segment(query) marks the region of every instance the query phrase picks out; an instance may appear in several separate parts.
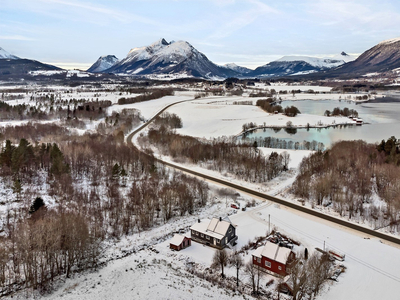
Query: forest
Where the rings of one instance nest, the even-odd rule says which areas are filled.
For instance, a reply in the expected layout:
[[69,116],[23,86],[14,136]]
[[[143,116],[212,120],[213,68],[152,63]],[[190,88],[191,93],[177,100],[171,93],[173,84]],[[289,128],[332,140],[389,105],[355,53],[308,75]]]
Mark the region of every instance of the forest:
[[379,145],[369,144],[363,141],[342,141],[333,145],[331,149],[316,152],[302,161],[299,173],[292,187],[292,192],[298,197],[311,202],[313,206],[322,206],[329,207],[342,216],[352,220],[361,220],[366,222],[376,229],[387,227],[392,231],[399,231],[400,227],[400,161],[399,142],[394,136],[387,140],[383,140]]
[[[0,180],[3,187],[3,193],[7,194],[2,203],[6,209],[5,217],[0,225],[0,295],[4,295],[24,287],[30,287],[43,291],[48,290],[55,278],[60,275],[68,276],[77,271],[97,267],[102,251],[102,242],[108,239],[118,239],[125,235],[146,230],[169,221],[173,217],[193,213],[208,202],[208,184],[179,173],[173,173],[155,162],[151,155],[140,155],[135,148],[129,146],[124,143],[122,129],[126,125],[122,120],[128,121],[128,125],[134,121],[121,114],[118,125],[115,121],[100,127],[107,131],[104,135],[99,133],[76,135],[57,125],[46,126],[29,124],[2,129],[2,138],[4,142],[0,155]],[[24,137],[14,144],[16,132],[22,132]],[[38,141],[54,140],[54,142],[40,143]]]

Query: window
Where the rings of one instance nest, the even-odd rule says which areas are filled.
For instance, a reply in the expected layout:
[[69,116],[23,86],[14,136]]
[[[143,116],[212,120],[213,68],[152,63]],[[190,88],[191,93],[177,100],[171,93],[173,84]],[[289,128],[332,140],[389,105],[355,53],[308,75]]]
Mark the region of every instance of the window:
[[206,239],[209,240],[210,240],[210,236],[206,235]]
[[201,237],[204,238],[204,234],[202,233],[201,232]]
[[265,266],[269,268],[271,268],[271,262],[267,261],[265,261]]
[[257,258],[257,262],[260,263],[261,263],[261,258]]
[[256,262],[257,258],[254,256],[253,257],[253,258]]
[[216,243],[220,243],[220,240],[219,239],[215,240],[218,242]]
[[277,269],[282,270],[282,267],[280,266],[277,267],[279,268]]
[[228,231],[228,233],[231,233],[232,231],[232,227],[230,227]]
[[191,232],[192,235],[195,235],[195,231],[193,229]]

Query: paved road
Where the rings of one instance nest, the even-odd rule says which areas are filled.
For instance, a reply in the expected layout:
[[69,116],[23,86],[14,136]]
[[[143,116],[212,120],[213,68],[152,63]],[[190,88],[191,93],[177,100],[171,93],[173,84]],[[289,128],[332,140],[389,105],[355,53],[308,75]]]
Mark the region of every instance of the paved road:
[[[210,176],[190,169],[173,163],[164,161],[157,158],[153,158],[158,162],[172,168],[182,171],[186,173],[221,185],[235,189],[260,198],[274,202],[287,207],[322,219],[347,228],[381,239],[382,241],[386,241],[400,245],[400,238],[399,238],[364,227],[320,212],[276,197],[265,194],[255,190],[232,183],[228,181]],[[127,143],[131,145],[136,151],[141,151],[133,144],[132,140],[133,136],[142,130],[147,126],[159,115],[170,107],[180,103],[195,100],[193,99],[189,100],[185,100],[173,103],[165,107],[154,116],[130,134],[127,136]]]

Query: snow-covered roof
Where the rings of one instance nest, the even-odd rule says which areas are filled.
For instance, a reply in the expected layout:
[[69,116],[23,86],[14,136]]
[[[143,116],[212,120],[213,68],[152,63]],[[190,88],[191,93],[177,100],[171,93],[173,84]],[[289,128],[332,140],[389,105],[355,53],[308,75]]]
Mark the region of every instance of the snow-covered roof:
[[279,247],[278,251],[276,255],[275,261],[280,262],[278,263],[286,264],[288,259],[291,252],[291,250],[285,247]]
[[277,244],[275,244],[269,241],[268,240],[265,246],[258,247],[252,254],[253,256],[261,258],[262,256],[268,258],[268,259],[276,261],[282,264],[286,264],[288,259],[291,252],[291,250],[285,247],[281,247]]
[[252,256],[254,256],[260,258],[261,258],[261,255],[264,248],[264,246],[261,246],[257,248],[252,254]]
[[219,220],[217,218],[213,218],[209,224],[207,228],[207,230],[211,231],[215,231],[215,229],[217,225]]
[[208,220],[202,220],[201,222],[197,222],[190,227],[191,230],[194,230],[200,232],[206,232],[208,227],[208,225],[210,221]]
[[173,238],[170,240],[170,244],[177,246],[178,246],[182,243],[185,238],[186,237],[179,234],[175,234]]
[[265,245],[263,250],[262,252],[262,256],[266,257],[270,259],[275,260],[276,253],[278,252],[279,245],[275,244],[271,242],[267,241],[266,245]]
[[228,229],[231,224],[229,218],[225,218],[221,220],[217,218],[213,218],[211,221],[207,220],[203,220],[202,222],[198,223],[196,223],[190,227],[190,229],[210,236],[218,239],[222,239],[226,234]]

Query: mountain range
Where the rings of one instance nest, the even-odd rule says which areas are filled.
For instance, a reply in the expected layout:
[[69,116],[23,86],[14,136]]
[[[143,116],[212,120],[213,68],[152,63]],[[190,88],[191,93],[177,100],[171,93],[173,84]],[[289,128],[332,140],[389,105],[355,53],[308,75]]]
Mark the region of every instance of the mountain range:
[[[367,73],[376,72],[386,72],[400,67],[400,38],[384,41],[366,51],[358,57],[343,52],[337,55],[326,58],[321,58],[305,56],[285,56],[277,60],[268,63],[253,70],[232,63],[221,66],[212,62],[203,54],[186,41],[174,41],[168,42],[163,38],[148,46],[132,48],[124,59],[119,59],[113,55],[103,55],[86,71],[90,73],[122,75],[126,76],[160,78],[173,78],[192,77],[210,79],[222,79],[230,77],[245,78],[269,78],[293,76],[312,76],[313,78],[353,76],[361,76]],[[19,58],[0,48],[0,76],[5,77],[10,76],[21,76],[29,74],[33,71],[44,71],[61,70],[60,68],[33,60]]]

